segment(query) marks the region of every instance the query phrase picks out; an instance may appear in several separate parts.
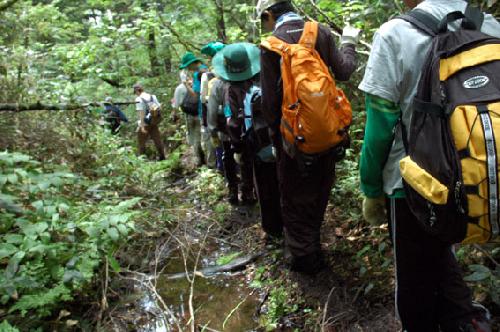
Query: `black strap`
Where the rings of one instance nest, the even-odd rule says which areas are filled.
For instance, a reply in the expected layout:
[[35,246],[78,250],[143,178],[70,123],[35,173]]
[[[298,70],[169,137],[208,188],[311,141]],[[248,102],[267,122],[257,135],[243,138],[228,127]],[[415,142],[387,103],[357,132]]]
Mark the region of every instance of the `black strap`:
[[468,4],[464,13],[457,11],[449,13],[439,24],[439,32],[442,33],[448,31],[448,26],[449,24],[463,18],[462,27],[463,29],[474,30],[480,30],[483,24],[484,20],[484,14],[478,8]]
[[401,130],[403,144],[405,151],[406,155],[409,155],[409,145],[408,134],[407,129],[403,121],[403,114],[401,111],[401,115],[398,122],[400,122],[399,123]]
[[406,21],[410,23],[418,29],[428,35],[432,37],[436,36],[440,30],[438,28],[439,24],[439,20],[432,15],[420,9],[414,9],[409,12],[398,17],[399,18]]
[[423,113],[427,113],[435,115],[441,117],[445,116],[445,111],[441,105],[429,102],[426,102],[419,99],[415,98],[413,102],[413,107],[415,111]]
[[477,30],[481,30],[484,20],[484,14],[480,9],[469,4],[466,9],[465,14],[466,18],[462,23],[462,27],[465,29]]
[[465,18],[465,14],[460,11],[456,11],[450,13],[446,15],[440,23],[439,26],[439,33],[443,33],[448,31],[448,25],[453,22],[458,20],[461,19]]

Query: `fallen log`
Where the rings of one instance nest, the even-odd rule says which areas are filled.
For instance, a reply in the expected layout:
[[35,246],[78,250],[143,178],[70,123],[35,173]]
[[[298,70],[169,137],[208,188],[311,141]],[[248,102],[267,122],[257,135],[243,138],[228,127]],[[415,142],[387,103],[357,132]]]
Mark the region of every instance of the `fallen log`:
[[[216,266],[211,266],[207,267],[195,272],[195,275],[198,277],[207,278],[221,273],[228,272],[232,272],[244,270],[248,265],[256,260],[265,253],[261,252],[260,253],[252,254],[242,257],[236,258],[229,263],[224,265]],[[182,279],[186,277],[186,272],[182,272],[178,273],[172,274],[165,276],[169,280],[177,280]],[[192,275],[192,273],[189,274]]]
[[[73,110],[83,110],[89,107],[103,107],[104,103],[102,102],[97,102],[78,104],[74,103],[70,104],[48,104],[40,102],[34,103],[0,103],[0,112],[12,112],[35,111],[50,111]],[[113,105],[128,105],[135,104],[135,101],[131,102],[114,102]]]

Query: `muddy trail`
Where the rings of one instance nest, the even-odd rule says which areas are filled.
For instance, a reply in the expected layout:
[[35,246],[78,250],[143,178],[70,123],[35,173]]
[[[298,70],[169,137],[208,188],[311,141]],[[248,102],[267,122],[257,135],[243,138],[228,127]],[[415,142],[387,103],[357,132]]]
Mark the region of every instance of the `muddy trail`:
[[[364,238],[365,229],[350,229],[349,220],[343,225],[333,217],[340,212],[330,206],[323,232],[323,248],[327,254],[328,268],[313,278],[288,271],[283,255],[283,243],[265,243],[260,224],[258,207],[233,207],[221,202],[225,189],[218,183],[220,192],[216,202],[196,188],[200,177],[221,177],[211,170],[195,171],[187,154],[183,159],[186,168],[165,184],[164,196],[178,204],[170,210],[174,222],[160,230],[154,225],[147,240],[142,239],[125,249],[118,257],[123,266],[129,266],[127,270],[116,275],[106,295],[110,304],[102,319],[102,327],[116,331],[284,331],[397,331],[391,292],[392,281],[384,276],[378,285],[352,276],[359,275],[359,261],[370,259],[368,254],[355,256],[363,247],[382,244],[377,235],[386,229],[375,230],[373,237]],[[373,289],[383,285],[382,292]],[[383,259],[389,259],[389,250]],[[153,222],[161,224],[161,219]]]

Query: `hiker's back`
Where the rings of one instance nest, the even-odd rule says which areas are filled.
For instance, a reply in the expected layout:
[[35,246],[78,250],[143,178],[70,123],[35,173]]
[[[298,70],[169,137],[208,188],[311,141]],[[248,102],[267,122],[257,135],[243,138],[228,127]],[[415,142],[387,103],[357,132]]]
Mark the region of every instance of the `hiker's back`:
[[313,154],[324,153],[338,146],[348,138],[348,131],[352,118],[352,112],[350,104],[342,90],[336,87],[335,81],[325,61],[317,50],[316,46],[319,41],[319,24],[315,22],[306,22],[300,40],[294,44],[287,43],[276,37],[270,37],[262,43],[263,47],[280,54],[282,58],[281,71],[283,86],[283,92],[281,128],[284,149],[292,157],[300,157],[300,154]]
[[[368,62],[365,77],[360,85],[361,89],[370,94],[380,97],[398,104],[402,112],[402,121],[409,128],[412,114],[412,105],[426,56],[431,45],[432,38],[415,27],[410,23],[397,18],[382,25],[375,35],[373,45],[373,49],[385,49],[383,56],[373,55]],[[399,161],[406,155],[399,126],[395,136],[395,142],[392,147],[383,172],[384,192],[390,192],[403,187],[399,167]],[[425,1],[415,7],[429,13],[439,20],[443,18],[449,13],[455,11],[464,11],[467,5],[465,1],[449,0],[451,1]],[[497,21],[490,15],[486,15],[481,31],[500,38],[500,27]],[[450,24],[450,29],[455,29],[459,24]],[[377,86],[373,86],[368,82],[377,82]]]

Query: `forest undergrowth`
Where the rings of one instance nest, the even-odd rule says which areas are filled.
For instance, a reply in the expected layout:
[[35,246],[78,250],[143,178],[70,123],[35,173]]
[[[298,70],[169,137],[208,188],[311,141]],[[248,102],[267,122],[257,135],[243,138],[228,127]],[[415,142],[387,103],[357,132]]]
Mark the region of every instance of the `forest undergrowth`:
[[[356,156],[361,143],[357,129],[353,127],[353,146],[346,159],[337,166],[337,179],[323,229],[322,244],[329,267],[313,279],[286,270],[281,244],[266,245],[255,209],[235,209],[225,202],[225,184],[219,173],[205,168],[195,170],[189,150],[183,143],[182,123],[163,123],[169,153],[166,161],[156,162],[134,156],[134,127],[125,128],[120,135],[114,136],[99,126],[99,117],[91,112],[29,112],[1,117],[0,152],[0,184],[2,201],[10,203],[9,213],[3,211],[0,232],[0,302],[1,330],[24,331],[109,331],[149,330],[145,327],[162,315],[174,331],[215,330],[203,314],[204,300],[197,297],[195,285],[206,278],[201,272],[206,266],[228,264],[240,257],[255,254],[259,257],[243,266],[241,271],[223,277],[237,280],[236,286],[247,290],[256,301],[246,303],[253,311],[244,330],[295,331],[397,331],[398,326],[394,316],[393,293],[394,286],[392,254],[387,227],[369,227],[361,219]],[[462,246],[457,252],[476,299],[490,307],[495,317],[499,317],[499,249]],[[170,272],[186,272],[185,294],[186,312],[177,312],[162,291],[158,282]],[[233,307],[221,309],[227,331],[237,331],[236,318],[249,294]],[[151,312],[142,307],[143,292],[152,296],[158,310]],[[138,282],[144,286],[138,293]]]

